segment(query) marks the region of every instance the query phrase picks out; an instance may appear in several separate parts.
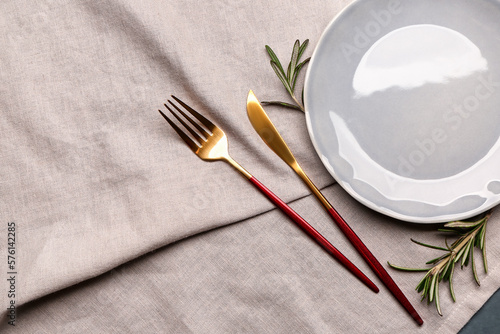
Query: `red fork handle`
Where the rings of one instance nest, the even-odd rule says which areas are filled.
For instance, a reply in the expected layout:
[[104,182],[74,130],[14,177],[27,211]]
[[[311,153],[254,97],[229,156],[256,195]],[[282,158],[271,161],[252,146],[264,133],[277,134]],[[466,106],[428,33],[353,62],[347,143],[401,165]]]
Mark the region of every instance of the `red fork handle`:
[[325,238],[298,214],[277,196],[266,187],[262,183],[252,176],[248,180],[286,214],[306,233],[328,252],[332,256],[369,288],[375,292],[379,292],[378,287],[338,250]]
[[423,325],[423,321],[409,301],[391,277],[380,263],[356,234],[333,207],[328,210],[328,212],[335,222],[353,245],[362,256],[382,282],[396,298],[400,303],[419,325]]

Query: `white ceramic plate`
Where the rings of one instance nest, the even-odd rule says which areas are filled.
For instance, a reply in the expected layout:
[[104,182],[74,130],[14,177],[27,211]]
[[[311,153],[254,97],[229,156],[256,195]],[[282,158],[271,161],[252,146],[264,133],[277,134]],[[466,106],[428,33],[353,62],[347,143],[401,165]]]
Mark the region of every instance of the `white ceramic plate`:
[[483,212],[500,203],[500,1],[488,0],[359,0],[351,4],[332,21],[324,32],[314,52],[306,74],[305,95],[307,126],[316,150],[327,169],[344,189],[355,198],[372,209],[401,220],[424,223],[442,222],[468,218]]

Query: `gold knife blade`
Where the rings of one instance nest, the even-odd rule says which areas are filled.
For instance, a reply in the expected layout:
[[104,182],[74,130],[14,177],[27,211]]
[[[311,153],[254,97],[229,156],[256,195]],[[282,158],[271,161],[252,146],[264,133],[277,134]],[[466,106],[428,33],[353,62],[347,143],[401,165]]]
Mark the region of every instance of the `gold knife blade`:
[[297,161],[282,137],[264,110],[252,90],[250,90],[247,100],[247,112],[249,120],[259,135],[268,146],[282,159],[288,164],[297,164]]

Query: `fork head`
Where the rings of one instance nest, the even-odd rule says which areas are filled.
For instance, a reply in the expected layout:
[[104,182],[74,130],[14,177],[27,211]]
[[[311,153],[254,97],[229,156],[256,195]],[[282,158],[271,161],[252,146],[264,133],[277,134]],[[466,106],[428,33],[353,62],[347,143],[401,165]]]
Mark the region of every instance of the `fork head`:
[[186,143],[194,153],[204,160],[210,161],[217,160],[225,160],[229,159],[227,138],[224,132],[213,123],[178,98],[172,95],[177,104],[168,99],[170,105],[163,104],[187,131],[182,130],[181,128],[160,110],[158,110],[160,113]]

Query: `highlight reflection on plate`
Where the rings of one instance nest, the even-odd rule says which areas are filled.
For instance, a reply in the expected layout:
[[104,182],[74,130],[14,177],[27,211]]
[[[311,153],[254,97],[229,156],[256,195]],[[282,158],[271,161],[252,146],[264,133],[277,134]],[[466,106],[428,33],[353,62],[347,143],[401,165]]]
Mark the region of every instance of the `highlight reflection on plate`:
[[500,2],[491,0],[478,0],[472,4],[465,0],[447,0],[438,2],[430,0],[358,0],[349,6],[333,20],[323,34],[313,55],[306,75],[305,94],[306,114],[308,129],[316,149],[326,167],[343,188],[364,204],[380,212],[399,219],[415,222],[441,222],[467,218],[480,213],[500,203],[500,39],[495,37],[500,28]]
[[453,30],[441,26],[426,24],[408,26],[394,30],[381,38],[370,47],[361,60],[354,74],[353,87],[357,96],[362,97],[394,87],[402,89],[408,89],[417,88],[432,83],[447,83],[453,79],[468,77],[477,72],[482,72],[488,69],[487,61],[482,55],[478,47],[463,35]]

